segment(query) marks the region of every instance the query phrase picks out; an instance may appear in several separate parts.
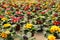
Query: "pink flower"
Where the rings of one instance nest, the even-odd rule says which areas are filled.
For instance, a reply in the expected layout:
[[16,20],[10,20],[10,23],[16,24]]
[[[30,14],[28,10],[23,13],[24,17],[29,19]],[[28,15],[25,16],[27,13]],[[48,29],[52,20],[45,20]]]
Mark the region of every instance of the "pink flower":
[[44,11],[40,13],[43,15],[46,13]]
[[10,10],[10,8],[6,8],[6,10]]
[[3,18],[5,16],[0,15],[0,18]]
[[23,16],[18,17],[21,19],[25,17]]
[[19,21],[20,19],[20,17],[13,17],[12,19],[12,23],[13,21],[14,23]]
[[11,16],[12,20],[11,21],[15,23],[16,22],[18,22],[21,18],[22,20],[23,16],[17,17]]
[[32,14],[30,13],[32,12],[27,12],[28,15]]
[[16,10],[16,14],[21,14],[23,12],[17,11]]
[[42,10],[41,14],[44,14],[50,10],[47,9],[43,11]]
[[29,5],[25,7],[24,10],[26,11],[31,7]]

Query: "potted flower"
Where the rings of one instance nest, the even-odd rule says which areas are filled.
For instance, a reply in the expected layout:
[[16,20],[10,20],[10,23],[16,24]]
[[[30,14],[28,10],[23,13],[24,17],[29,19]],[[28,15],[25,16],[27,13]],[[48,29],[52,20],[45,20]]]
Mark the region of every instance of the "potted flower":
[[29,31],[30,32],[33,34],[30,36],[34,36],[34,34],[36,30],[36,28],[32,25],[34,24],[28,23],[24,26],[24,32],[26,35]]
[[[46,30],[46,34],[45,35],[46,37],[48,37],[49,40],[53,40],[54,39],[55,40],[55,39],[60,39],[60,27],[55,25],[52,26]],[[51,36],[52,35],[52,36]],[[53,39],[52,38],[53,38]]]

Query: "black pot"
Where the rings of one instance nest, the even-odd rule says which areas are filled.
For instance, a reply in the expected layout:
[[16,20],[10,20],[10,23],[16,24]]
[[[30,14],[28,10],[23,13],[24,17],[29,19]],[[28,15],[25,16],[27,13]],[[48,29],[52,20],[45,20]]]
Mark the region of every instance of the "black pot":
[[55,39],[60,39],[60,38],[57,33],[54,33],[54,36],[57,38]]
[[28,40],[28,37],[24,35],[23,38],[23,40]]
[[43,26],[40,26],[40,30],[36,31],[39,32],[43,32]]
[[30,36],[33,37],[34,36],[35,30],[31,31],[32,35]]
[[24,30],[24,34],[27,34],[28,30]]
[[20,25],[17,25],[15,29],[17,31],[21,30],[20,29]]

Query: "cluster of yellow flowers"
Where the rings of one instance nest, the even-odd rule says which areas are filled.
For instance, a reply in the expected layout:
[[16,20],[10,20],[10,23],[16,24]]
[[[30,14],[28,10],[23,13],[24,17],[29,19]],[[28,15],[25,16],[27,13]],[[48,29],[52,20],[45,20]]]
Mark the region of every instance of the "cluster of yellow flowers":
[[11,26],[11,24],[7,23],[7,24],[2,25],[6,28]]
[[10,31],[7,30],[7,31],[0,33],[0,36],[3,38],[7,38],[8,36],[9,33],[10,35]]
[[7,18],[3,17],[1,20],[6,21],[4,20],[9,20]]
[[57,31],[60,32],[60,30],[59,26],[54,26],[56,25],[52,26],[50,29],[51,34],[52,33]]
[[48,38],[48,40],[56,40],[56,37],[52,35],[49,35]]
[[27,23],[25,27],[27,29],[31,29],[33,26],[33,24],[29,24]]

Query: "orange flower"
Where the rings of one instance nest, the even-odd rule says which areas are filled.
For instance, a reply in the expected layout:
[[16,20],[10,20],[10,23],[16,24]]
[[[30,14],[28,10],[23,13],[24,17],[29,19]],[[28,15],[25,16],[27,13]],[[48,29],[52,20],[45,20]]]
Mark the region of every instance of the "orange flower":
[[7,34],[3,32],[1,34],[2,39],[3,38],[7,38]]
[[8,13],[8,15],[12,13],[8,12],[6,12],[7,15]]
[[8,4],[4,4],[3,7],[8,7],[9,5]]

